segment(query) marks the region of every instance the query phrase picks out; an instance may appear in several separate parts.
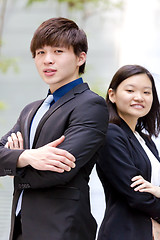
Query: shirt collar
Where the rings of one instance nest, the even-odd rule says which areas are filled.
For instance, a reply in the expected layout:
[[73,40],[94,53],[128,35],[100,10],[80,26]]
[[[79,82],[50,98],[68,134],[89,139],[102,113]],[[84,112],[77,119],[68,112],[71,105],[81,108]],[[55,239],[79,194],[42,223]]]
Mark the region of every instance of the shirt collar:
[[[53,93],[54,100],[55,102],[57,101],[62,97],[68,92],[76,86],[82,83],[83,83],[83,79],[81,78],[79,78],[61,87],[54,92]],[[48,95],[49,94],[51,94],[49,89]]]

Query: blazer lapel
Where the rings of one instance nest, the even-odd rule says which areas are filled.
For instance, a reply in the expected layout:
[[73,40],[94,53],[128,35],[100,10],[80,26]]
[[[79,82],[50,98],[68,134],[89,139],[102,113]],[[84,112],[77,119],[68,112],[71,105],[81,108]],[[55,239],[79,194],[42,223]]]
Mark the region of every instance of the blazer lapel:
[[151,151],[160,163],[160,159],[158,151],[155,146],[154,141],[152,145],[148,137],[143,134],[142,135],[143,139],[145,140],[146,144]]
[[25,149],[31,148],[30,147],[29,141],[30,131],[30,125],[33,118],[37,110],[40,106],[44,100],[40,100],[35,102],[34,103],[32,107],[25,117],[24,123],[24,127],[23,131],[24,131],[23,137],[24,139],[24,143]]
[[[33,145],[34,148],[35,144],[36,143],[39,136],[41,130],[46,121],[52,114],[56,112],[56,110],[60,108],[61,106],[65,104],[69,101],[70,101],[74,98],[76,94],[79,94],[89,89],[88,85],[87,83],[83,83],[78,85],[72,89],[62,97],[55,103],[51,106],[51,107],[45,114],[42,118],[39,123],[36,131],[34,140]],[[34,114],[35,114],[35,107],[34,109],[31,113],[31,115],[29,119],[32,119]],[[36,108],[37,110],[37,107]],[[30,120],[29,121],[30,123]]]
[[[143,156],[143,158],[148,166],[148,175],[150,180],[151,176],[151,164],[149,159],[148,156],[143,148],[134,134],[127,124],[122,120],[122,127],[128,137],[129,140],[134,148],[135,149],[139,152],[139,154]],[[148,145],[149,149],[151,148]]]

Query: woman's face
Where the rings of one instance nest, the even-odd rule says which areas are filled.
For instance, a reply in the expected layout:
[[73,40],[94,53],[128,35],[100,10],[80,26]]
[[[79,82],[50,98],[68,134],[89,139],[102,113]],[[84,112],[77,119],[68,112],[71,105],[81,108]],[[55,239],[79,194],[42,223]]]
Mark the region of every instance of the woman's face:
[[122,82],[120,84],[116,90],[115,92],[113,89],[109,89],[109,98],[111,102],[116,104],[118,114],[134,131],[138,118],[145,116],[150,110],[152,105],[153,100],[152,85],[151,81],[147,75],[145,74],[137,74],[126,79]]

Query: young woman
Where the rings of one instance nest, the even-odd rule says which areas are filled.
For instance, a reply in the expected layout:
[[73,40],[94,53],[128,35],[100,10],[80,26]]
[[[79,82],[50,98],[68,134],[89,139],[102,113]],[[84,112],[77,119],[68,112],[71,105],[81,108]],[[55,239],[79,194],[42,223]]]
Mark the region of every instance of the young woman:
[[[153,77],[148,70],[141,66],[137,65],[126,65],[119,69],[114,76],[109,87],[106,100],[109,110],[109,125],[105,144],[99,154],[99,159],[97,165],[97,171],[104,189],[106,200],[106,209],[104,218],[98,234],[98,240],[153,240],[152,219],[160,223],[160,196],[149,190],[145,192],[143,184],[149,184],[149,182],[156,186],[160,186],[160,161],[157,149],[151,138],[153,136],[157,137],[160,131],[160,107]],[[136,188],[141,185],[140,189]]]

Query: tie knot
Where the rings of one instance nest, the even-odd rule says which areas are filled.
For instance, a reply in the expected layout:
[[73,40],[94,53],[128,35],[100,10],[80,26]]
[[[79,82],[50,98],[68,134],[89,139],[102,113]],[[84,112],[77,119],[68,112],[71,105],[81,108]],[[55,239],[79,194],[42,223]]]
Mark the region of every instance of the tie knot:
[[53,94],[52,94],[48,95],[48,96],[45,100],[44,102],[50,104],[53,100]]

